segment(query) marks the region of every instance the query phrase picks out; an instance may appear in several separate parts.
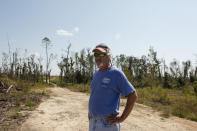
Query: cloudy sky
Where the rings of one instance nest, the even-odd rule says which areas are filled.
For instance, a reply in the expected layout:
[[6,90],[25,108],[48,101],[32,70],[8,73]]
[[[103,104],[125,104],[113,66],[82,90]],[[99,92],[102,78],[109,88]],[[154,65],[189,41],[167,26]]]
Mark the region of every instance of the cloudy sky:
[[[49,52],[56,53],[58,58],[60,58],[70,41],[72,45],[71,48],[72,52],[79,51],[84,48],[92,48],[100,42],[104,42],[110,46],[113,55],[124,54],[139,57],[143,55],[147,55],[149,47],[152,45],[157,52],[159,58],[163,58],[168,62],[172,61],[175,58],[180,61],[191,59],[194,66],[197,52],[197,1],[195,0],[16,0],[0,0],[0,57],[2,57],[2,52],[8,52],[8,39],[10,42],[12,51],[18,49],[22,56],[25,49],[27,49],[29,53],[44,56],[44,50],[42,46],[42,38],[47,37],[51,40],[53,45]],[[59,71],[56,65],[58,60],[54,61],[52,66],[53,74],[58,74]]]

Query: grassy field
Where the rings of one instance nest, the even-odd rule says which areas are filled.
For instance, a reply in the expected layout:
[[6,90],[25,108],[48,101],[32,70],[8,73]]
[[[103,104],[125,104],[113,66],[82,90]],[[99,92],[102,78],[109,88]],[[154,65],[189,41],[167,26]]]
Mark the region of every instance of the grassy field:
[[188,119],[192,120],[197,121],[197,98],[196,94],[192,91],[192,88],[188,87],[186,87],[182,89],[166,89],[159,87],[149,87],[145,88],[141,88],[137,89],[138,95],[139,97],[138,102],[152,107],[157,109],[158,110],[163,112],[163,116],[165,117],[169,117],[170,115],[174,115],[179,117]]
[[[197,95],[193,90],[195,89],[190,85],[182,88],[172,89],[168,89],[160,87],[153,87],[137,88],[136,91],[137,89],[138,98],[137,103],[139,103],[150,106],[157,110],[162,112],[162,116],[164,117],[168,117],[171,115],[177,116],[183,118],[189,119],[195,121],[197,121]],[[54,77],[53,82],[55,83],[59,86],[61,87],[65,87],[73,91],[88,93],[90,93],[90,89],[89,84],[78,84],[64,83],[60,83],[57,76],[56,80]]]

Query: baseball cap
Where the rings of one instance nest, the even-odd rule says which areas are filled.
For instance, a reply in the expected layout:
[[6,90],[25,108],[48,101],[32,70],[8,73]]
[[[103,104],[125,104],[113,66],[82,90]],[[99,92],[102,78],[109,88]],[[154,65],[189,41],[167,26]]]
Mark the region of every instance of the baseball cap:
[[96,52],[107,53],[105,54],[110,53],[110,49],[106,44],[102,43],[98,44],[92,51],[92,52]]

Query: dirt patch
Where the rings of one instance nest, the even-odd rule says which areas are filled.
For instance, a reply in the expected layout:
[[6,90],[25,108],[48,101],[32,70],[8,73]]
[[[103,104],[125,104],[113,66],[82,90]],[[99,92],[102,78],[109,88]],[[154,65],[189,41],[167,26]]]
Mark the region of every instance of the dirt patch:
[[[88,109],[88,105],[89,95],[84,93],[76,92],[72,92],[67,89],[56,87],[54,88],[50,88],[51,91],[50,98],[42,102],[36,110],[32,111],[30,116],[22,125],[22,126],[18,128],[18,131],[66,131],[87,131],[89,124],[87,115]],[[159,112],[154,110],[150,107],[145,106],[140,104],[136,104],[133,111],[125,121],[121,125],[121,131],[131,131],[129,130],[139,131],[195,131],[197,128],[197,122],[195,122],[175,117],[164,118],[160,116],[162,114]],[[120,110],[123,111],[124,107],[125,106],[121,106]],[[126,100],[121,100],[123,104]]]
[[13,92],[8,93],[2,92],[0,94],[0,131],[3,130],[7,131],[8,130],[15,130],[24,122],[26,118],[28,118],[29,113],[25,113],[25,111],[33,111],[38,105],[43,97],[47,98],[46,94],[45,96],[41,94],[35,93],[24,93],[19,91],[15,91]]

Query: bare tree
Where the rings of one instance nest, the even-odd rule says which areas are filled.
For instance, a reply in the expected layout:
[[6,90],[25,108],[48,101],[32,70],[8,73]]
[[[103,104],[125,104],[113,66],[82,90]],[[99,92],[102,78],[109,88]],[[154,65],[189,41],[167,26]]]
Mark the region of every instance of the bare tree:
[[2,69],[5,74],[8,74],[8,63],[9,55],[7,53],[3,52],[2,55],[3,55],[2,60]]
[[[62,65],[63,65],[64,78],[67,79],[68,79],[68,75],[70,71],[69,70],[69,65],[70,67],[69,62],[69,57],[71,45],[70,41],[69,44],[67,47],[65,51],[66,55],[65,59],[64,57],[62,57],[63,61]],[[61,68],[61,65],[60,66]]]
[[8,46],[8,50],[9,60],[9,64],[11,67],[11,61],[12,63],[11,56],[11,50],[9,38],[8,34],[7,32],[7,36]]
[[45,73],[46,77],[46,81],[48,84],[48,79],[49,69],[48,71],[49,67],[49,63],[50,65],[49,61],[50,62],[48,54],[48,52],[51,46],[52,46],[51,41],[49,38],[46,37],[42,39],[42,42],[45,49],[46,55],[46,73],[45,71],[46,75]]
[[183,71],[184,69],[183,73],[184,79],[188,78],[188,74],[189,70],[191,67],[191,61],[189,60],[185,62],[182,62],[183,66]]
[[170,69],[172,77],[174,77],[176,80],[180,74],[180,68],[179,63],[175,58],[170,64]]

